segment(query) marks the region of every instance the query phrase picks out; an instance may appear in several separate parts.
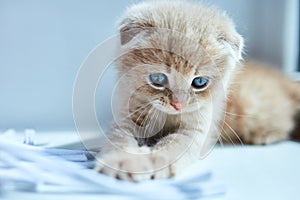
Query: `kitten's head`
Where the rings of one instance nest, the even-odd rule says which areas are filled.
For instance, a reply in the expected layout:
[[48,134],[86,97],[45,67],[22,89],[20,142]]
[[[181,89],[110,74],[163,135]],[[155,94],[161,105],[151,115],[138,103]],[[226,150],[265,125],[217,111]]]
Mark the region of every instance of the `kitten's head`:
[[[130,96],[134,108],[149,102],[156,108],[170,114],[193,111],[212,102],[212,96],[218,97],[220,90],[225,90],[228,86],[237,62],[241,59],[241,53],[243,45],[243,41],[241,37],[235,30],[234,26],[227,16],[214,9],[205,7],[193,3],[172,1],[163,1],[159,2],[148,2],[139,4],[130,8],[120,23],[120,30],[121,42],[124,53],[120,60],[119,71],[124,80],[122,86],[126,92],[131,91],[133,92]],[[219,98],[221,102],[225,98]]]

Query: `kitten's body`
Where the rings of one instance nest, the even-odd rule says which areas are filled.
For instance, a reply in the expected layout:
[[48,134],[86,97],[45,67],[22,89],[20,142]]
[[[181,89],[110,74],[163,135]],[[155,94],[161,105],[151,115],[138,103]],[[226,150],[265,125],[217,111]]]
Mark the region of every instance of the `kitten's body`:
[[[110,141],[106,143],[99,155],[96,170],[114,177],[127,180],[140,180],[152,178],[165,178],[175,175],[184,167],[207,154],[218,140],[226,106],[227,95],[232,99],[231,104],[237,104],[228,107],[228,112],[234,112],[239,115],[248,114],[247,108],[239,113],[238,107],[242,106],[243,102],[239,101],[239,90],[243,93],[244,89],[239,88],[228,90],[231,84],[240,68],[239,62],[243,45],[243,41],[240,35],[236,32],[230,19],[216,10],[192,3],[172,1],[142,3],[130,8],[120,24],[121,41],[124,54],[120,59],[120,63],[118,67],[120,78],[117,88],[119,92],[118,107],[115,112],[116,119],[108,136]],[[150,76],[158,73],[162,74],[167,77],[167,82],[162,85],[155,84],[149,80]],[[225,119],[236,130],[247,125],[244,120],[236,120],[240,125],[231,124],[230,118]],[[195,88],[194,81],[200,76],[202,80],[208,80],[207,85]],[[247,141],[248,132],[243,129],[241,137]],[[248,72],[243,72],[240,77],[247,76]],[[233,132],[225,127],[226,133]],[[230,95],[228,91],[233,91]]]
[[226,111],[226,115],[223,132],[224,141],[241,143],[235,134],[238,134],[243,143],[258,144],[268,144],[284,140],[289,138],[292,131],[295,128],[296,122],[295,118],[300,109],[300,83],[293,82],[289,80],[280,72],[258,63],[246,63],[243,69],[234,81],[231,90],[229,97]]

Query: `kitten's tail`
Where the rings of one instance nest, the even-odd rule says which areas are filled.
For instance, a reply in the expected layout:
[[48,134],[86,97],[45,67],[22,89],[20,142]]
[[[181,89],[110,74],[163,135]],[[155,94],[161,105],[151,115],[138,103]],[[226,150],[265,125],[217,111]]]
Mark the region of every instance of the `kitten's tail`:
[[291,137],[292,139],[300,142],[300,82],[292,82],[291,86],[290,87],[289,86],[290,90],[289,92],[292,99],[295,100],[296,104],[296,113],[297,111],[295,118],[295,122],[296,122],[295,126],[295,130],[292,132]]
[[296,105],[296,109],[300,112],[300,82],[292,82],[290,86],[288,87],[289,89],[289,93],[291,98],[295,101],[297,106]]
[[297,97],[296,98],[299,103],[299,110],[300,108],[300,82],[296,82],[295,85],[296,85],[295,88],[296,86],[296,90],[297,96],[296,94]]

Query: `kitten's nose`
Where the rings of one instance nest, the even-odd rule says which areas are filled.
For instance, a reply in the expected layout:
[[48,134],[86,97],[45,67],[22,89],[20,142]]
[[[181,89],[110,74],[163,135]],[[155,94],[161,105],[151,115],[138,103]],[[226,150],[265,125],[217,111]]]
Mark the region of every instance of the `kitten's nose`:
[[178,110],[177,111],[182,109],[183,106],[182,103],[181,103],[177,101],[173,101],[169,103],[176,109],[174,110]]

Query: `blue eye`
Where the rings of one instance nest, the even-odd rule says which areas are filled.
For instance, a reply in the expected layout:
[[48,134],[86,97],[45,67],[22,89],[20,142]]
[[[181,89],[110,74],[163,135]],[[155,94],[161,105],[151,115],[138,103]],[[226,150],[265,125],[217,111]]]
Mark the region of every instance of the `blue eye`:
[[153,73],[155,74],[150,74],[149,78],[150,78],[151,83],[155,86],[162,87],[167,83],[167,76],[165,74],[161,73]]
[[194,78],[192,82],[192,86],[197,89],[201,89],[205,88],[208,84],[208,82],[209,82],[207,78],[201,77],[198,77]]

